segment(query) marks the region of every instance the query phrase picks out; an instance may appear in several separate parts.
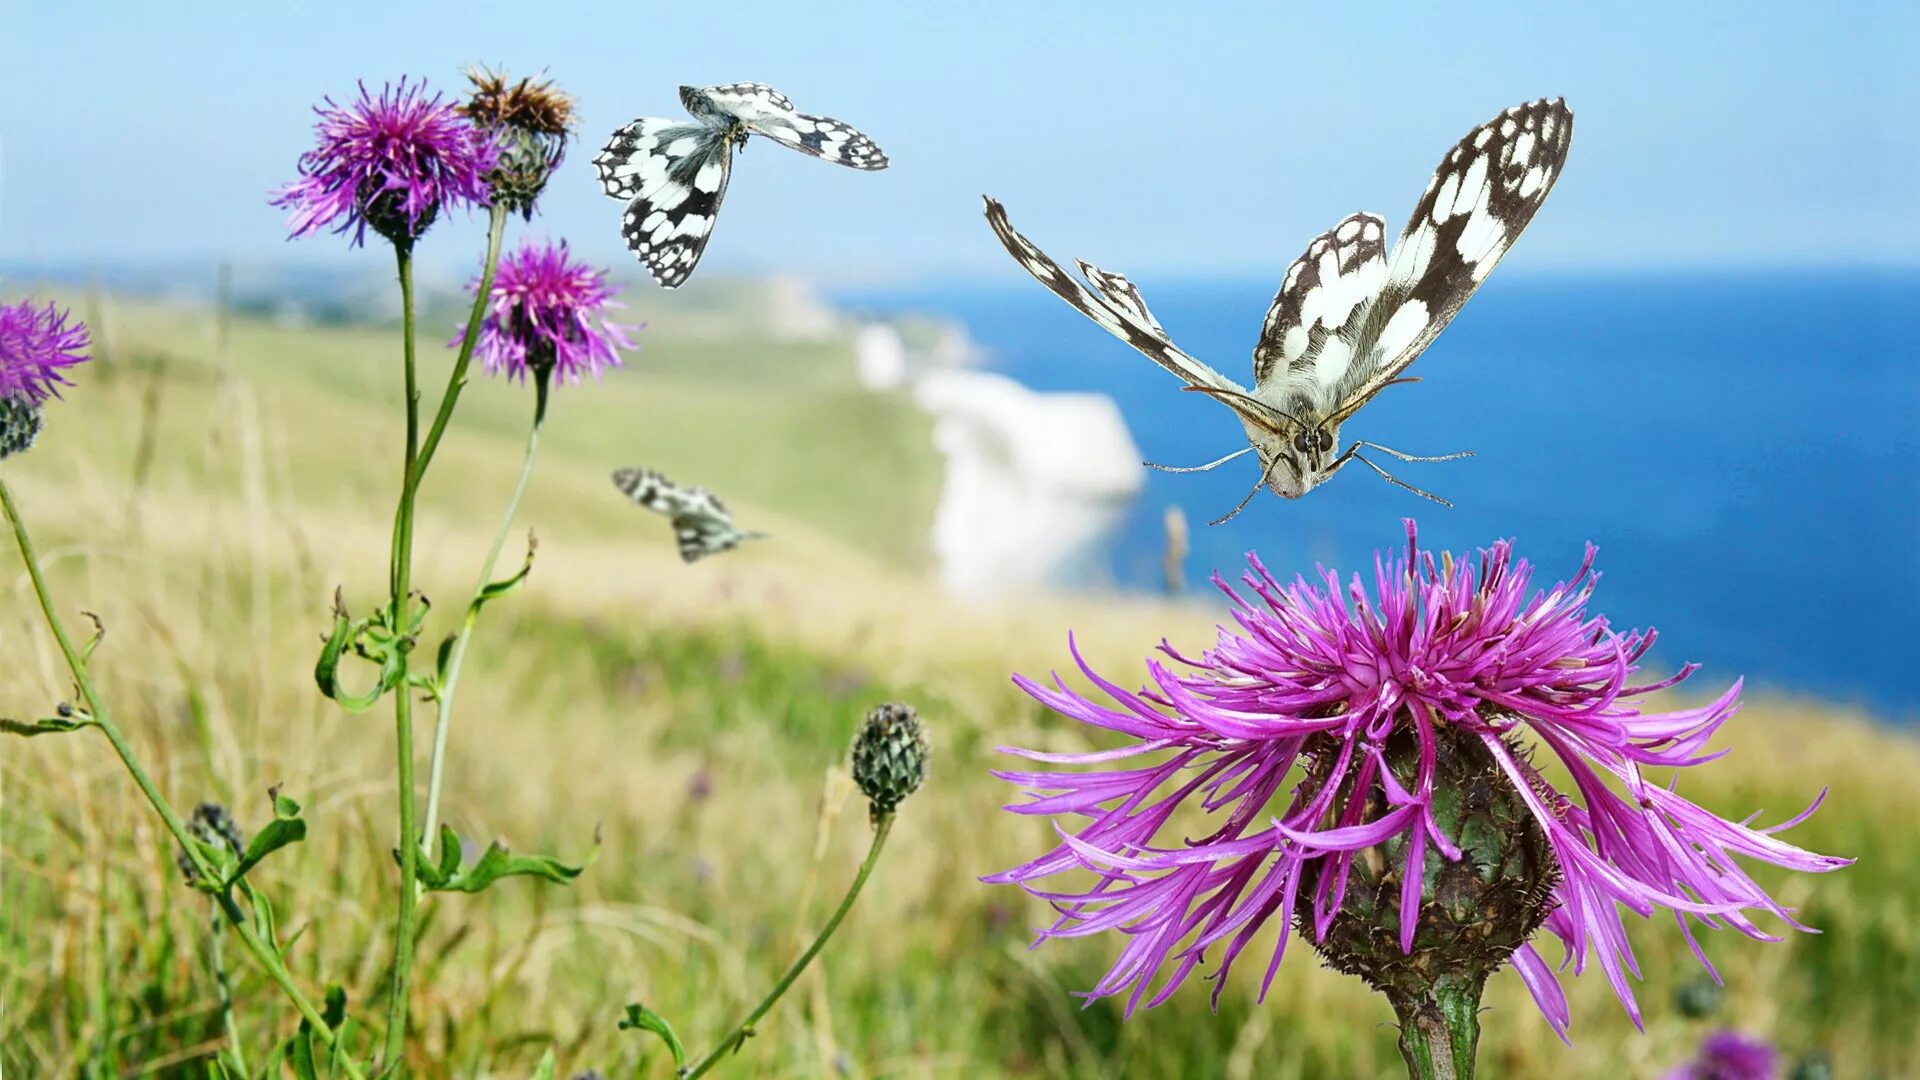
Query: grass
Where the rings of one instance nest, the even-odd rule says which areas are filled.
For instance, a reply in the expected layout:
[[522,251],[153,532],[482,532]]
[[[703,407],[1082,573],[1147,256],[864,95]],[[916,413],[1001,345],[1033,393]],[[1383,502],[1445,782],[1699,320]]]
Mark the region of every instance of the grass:
[[[449,769],[448,820],[468,838],[578,858],[602,835],[598,861],[570,888],[511,881],[483,895],[432,898],[416,978],[416,1067],[425,1075],[526,1075],[549,1047],[572,1073],[669,1075],[659,1044],[614,1028],[624,1003],[640,1000],[669,1017],[697,1054],[745,1011],[828,913],[867,846],[864,804],[833,769],[861,712],[888,697],[914,701],[934,726],[937,753],[929,786],[906,804],[884,860],[835,944],[749,1042],[731,1073],[762,1076],[1289,1077],[1390,1074],[1399,1064],[1386,1004],[1294,950],[1264,1005],[1254,1003],[1257,963],[1234,978],[1214,1016],[1200,984],[1124,1024],[1114,1002],[1078,1003],[1116,951],[1108,939],[1024,947],[1043,906],[974,879],[1039,851],[1046,826],[996,812],[1012,793],[988,776],[998,744],[1081,745],[1081,737],[1014,692],[1006,675],[1060,666],[1071,627],[1097,667],[1129,674],[1159,636],[1203,643],[1215,613],[1139,600],[1035,598],[995,607],[957,607],[927,583],[924,541],[939,480],[926,421],[901,398],[858,390],[843,341],[789,341],[714,311],[680,326],[657,316],[640,357],[603,386],[561,391],[525,518],[542,538],[531,589],[491,609],[476,642]],[[313,835],[261,869],[305,982],[343,984],[354,1016],[377,1018],[391,917],[393,768],[387,718],[346,716],[315,694],[310,671],[335,583],[363,610],[379,590],[397,467],[395,335],[377,327],[303,331],[242,319],[223,338],[203,312],[122,303],[109,309],[110,355],[50,412],[43,444],[4,466],[35,527],[63,604],[98,612],[109,627],[97,674],[164,788],[182,807],[217,798],[258,828],[276,783],[305,803]],[[10,1075],[151,1075],[184,1070],[223,1039],[202,901],[178,883],[170,845],[96,735],[0,743],[0,1070]],[[1920,1073],[1920,846],[1919,746],[1913,739],[1808,701],[1761,700],[1729,725],[1734,755],[1689,777],[1686,793],[1725,813],[1785,817],[1830,783],[1828,804],[1790,838],[1861,862],[1826,878],[1762,877],[1824,933],[1771,944],[1704,935],[1729,987],[1720,1022],[1832,1056],[1838,1076]],[[1648,1031],[1635,1033],[1597,971],[1571,982],[1575,1047],[1561,1047],[1509,972],[1491,986],[1481,1049],[1484,1075],[1650,1076],[1685,1059],[1705,1028],[1678,1015],[1672,996],[1699,971],[1671,921],[1635,927]],[[469,395],[424,495],[420,578],[447,629],[511,482],[529,394],[485,380]],[[723,492],[743,522],[777,538],[689,568],[674,557],[665,527],[621,503],[606,472],[643,463]],[[40,716],[70,692],[17,565],[0,558],[0,713]],[[228,947],[241,1035],[255,1060],[296,1018],[243,955]]]

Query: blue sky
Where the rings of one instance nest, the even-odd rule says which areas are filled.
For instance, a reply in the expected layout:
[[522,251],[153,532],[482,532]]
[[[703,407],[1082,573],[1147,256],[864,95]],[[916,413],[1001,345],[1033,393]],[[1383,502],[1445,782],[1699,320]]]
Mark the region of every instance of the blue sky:
[[[1507,268],[1913,263],[1920,246],[1920,4],[1514,5],[1049,4],[793,3],[354,3],[195,6],[0,1],[0,262],[23,265],[176,257],[340,261],[350,257],[334,237],[288,244],[264,193],[288,179],[310,138],[311,103],[352,93],[354,80],[423,75],[452,91],[469,60],[549,73],[582,99],[582,137],[532,225],[607,263],[628,259],[617,237],[618,206],[600,195],[588,161],[608,132],[637,115],[677,115],[676,85],[757,79],[780,87],[804,110],[838,116],[873,134],[896,164],[881,175],[834,169],[758,140],[740,162],[704,269],[711,273],[801,272],[842,284],[1005,272],[1005,259],[979,217],[981,192],[1005,200],[1017,225],[1048,248],[1140,274],[1278,272],[1314,233],[1356,209],[1380,211],[1397,227],[1447,146],[1505,105],[1563,94],[1578,115],[1571,161],[1556,192]],[[471,259],[472,224],[437,226],[422,257],[452,265]]]

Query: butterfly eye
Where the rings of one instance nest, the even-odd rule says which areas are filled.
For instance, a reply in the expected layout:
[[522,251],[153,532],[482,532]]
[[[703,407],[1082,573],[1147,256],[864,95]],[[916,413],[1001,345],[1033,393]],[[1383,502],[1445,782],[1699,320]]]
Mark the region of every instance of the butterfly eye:
[[1330,432],[1323,430],[1319,432],[1318,439],[1319,449],[1323,452],[1330,451],[1334,445],[1334,438]]
[[1293,441],[1293,445],[1296,450],[1301,453],[1305,453],[1309,451],[1310,447],[1309,441],[1310,437],[1309,433],[1302,431],[1295,434]]

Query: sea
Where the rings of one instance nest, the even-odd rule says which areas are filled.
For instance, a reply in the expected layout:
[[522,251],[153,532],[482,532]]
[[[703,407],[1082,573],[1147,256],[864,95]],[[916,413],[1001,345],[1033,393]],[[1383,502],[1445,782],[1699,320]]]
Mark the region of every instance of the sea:
[[[1391,485],[1356,463],[1299,501],[1259,494],[1235,520],[1207,526],[1246,495],[1259,470],[1250,455],[1203,474],[1153,473],[1112,531],[1062,574],[1064,586],[1162,591],[1166,512],[1177,505],[1189,523],[1188,590],[1211,591],[1210,574],[1238,579],[1252,550],[1280,577],[1324,567],[1370,572],[1374,552],[1404,548],[1404,519],[1416,519],[1422,547],[1467,552],[1504,537],[1535,566],[1535,583],[1547,587],[1576,571],[1590,542],[1602,577],[1592,604],[1618,629],[1656,627],[1655,662],[1703,664],[1696,684],[1717,689],[1738,676],[1751,687],[1866,709],[1895,722],[1920,723],[1920,336],[1920,269],[1495,275],[1408,373],[1424,381],[1391,387],[1345,424],[1340,434],[1426,455],[1472,450],[1474,458],[1416,465],[1370,455],[1398,476],[1452,501],[1448,509]],[[1099,391],[1115,399],[1147,461],[1197,465],[1245,445],[1241,425],[1224,405],[1179,390],[1178,381],[1010,268],[1007,285],[936,285],[842,292],[831,299],[845,310],[877,316],[925,315],[958,322],[979,349],[980,364],[1040,391]],[[1275,284],[1266,280],[1140,280],[1142,292],[1177,344],[1241,382],[1251,382],[1250,354]]]

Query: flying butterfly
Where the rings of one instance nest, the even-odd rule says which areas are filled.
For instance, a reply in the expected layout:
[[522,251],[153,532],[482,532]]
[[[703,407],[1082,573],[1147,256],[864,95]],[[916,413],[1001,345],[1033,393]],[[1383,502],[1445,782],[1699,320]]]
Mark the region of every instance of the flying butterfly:
[[703,487],[679,487],[656,471],[642,468],[629,468],[616,471],[612,476],[615,486],[643,507],[670,518],[683,562],[692,563],[704,557],[734,549],[745,540],[765,538],[767,534],[741,531],[734,526],[730,511],[718,497]]
[[626,242],[662,287],[673,289],[689,278],[709,239],[729,180],[733,150],[744,147],[749,134],[759,134],[789,147],[836,164],[867,171],[886,169],[889,159],[871,139],[840,120],[797,112],[785,96],[763,83],[738,83],[702,88],[680,86],[679,95],[693,121],[641,117],[616,132],[594,162],[606,195],[629,202],[621,229]]
[[1446,500],[1399,480],[1359,451],[1375,449],[1404,461],[1446,461],[1470,455],[1466,452],[1425,458],[1360,440],[1338,452],[1339,426],[1387,386],[1419,380],[1402,374],[1457,313],[1540,208],[1565,164],[1572,133],[1572,114],[1562,99],[1540,100],[1506,110],[1467,134],[1446,154],[1389,256],[1382,217],[1356,212],[1313,240],[1286,272],[1253,352],[1254,387],[1249,390],[1176,347],[1127,278],[1079,261],[1089,288],[1013,229],[1001,204],[986,197],[986,218],[1005,247],[1029,273],[1072,306],[1189,384],[1184,389],[1212,396],[1236,411],[1251,445],[1207,464],[1184,468],[1147,464],[1167,472],[1203,472],[1252,451],[1261,465],[1260,477],[1240,504],[1212,524],[1235,517],[1264,485],[1282,498],[1298,498],[1356,460],[1403,488],[1447,506]]

